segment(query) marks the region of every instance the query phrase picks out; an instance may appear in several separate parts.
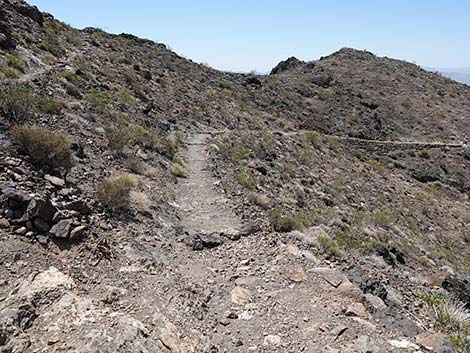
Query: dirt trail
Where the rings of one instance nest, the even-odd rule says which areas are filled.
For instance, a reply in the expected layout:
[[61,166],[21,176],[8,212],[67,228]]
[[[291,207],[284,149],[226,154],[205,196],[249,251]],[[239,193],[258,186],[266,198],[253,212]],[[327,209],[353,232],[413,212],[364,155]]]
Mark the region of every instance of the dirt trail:
[[218,182],[213,176],[211,172],[208,168],[210,160],[208,140],[211,136],[208,134],[195,134],[188,143],[184,156],[188,173],[188,177],[179,181],[176,192],[177,200],[177,204],[182,208],[182,220],[183,226],[189,234],[201,233],[205,234],[218,233],[230,234],[238,231],[240,227],[240,222],[228,206],[229,201],[222,192],[215,189]]

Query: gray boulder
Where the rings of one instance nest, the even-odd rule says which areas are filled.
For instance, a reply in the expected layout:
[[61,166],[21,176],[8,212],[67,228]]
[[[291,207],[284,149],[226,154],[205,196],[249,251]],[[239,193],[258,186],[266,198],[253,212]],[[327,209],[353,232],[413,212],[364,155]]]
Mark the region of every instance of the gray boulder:
[[60,221],[56,224],[50,229],[49,233],[58,238],[68,239],[69,235],[72,227],[73,221],[68,219],[66,219]]

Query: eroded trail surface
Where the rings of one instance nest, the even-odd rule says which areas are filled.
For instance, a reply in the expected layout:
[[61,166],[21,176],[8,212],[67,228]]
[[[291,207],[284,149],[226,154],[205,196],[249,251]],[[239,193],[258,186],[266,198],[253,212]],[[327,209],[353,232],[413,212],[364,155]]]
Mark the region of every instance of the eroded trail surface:
[[[304,232],[280,234],[267,230],[248,234],[239,234],[242,223],[232,209],[232,203],[218,184],[218,178],[211,173],[210,134],[196,134],[189,141],[184,156],[189,176],[177,180],[176,205],[181,224],[164,223],[157,231],[152,231],[151,225],[129,224],[125,232],[112,234],[121,244],[116,260],[93,268],[81,263],[70,269],[55,260],[55,266],[36,275],[11,281],[18,289],[5,291],[0,285],[0,294],[5,298],[0,304],[4,330],[10,337],[8,352],[67,352],[220,353],[224,352],[293,353],[380,353],[384,352],[401,353],[423,352],[416,343],[423,330],[399,309],[373,295],[365,293],[331,262],[321,259],[311,245],[321,229],[314,227]],[[221,242],[198,250],[181,241],[181,232],[172,231],[176,226],[181,227],[187,238],[204,235],[218,237]],[[372,267],[387,267],[383,260],[374,257],[361,262],[357,269],[366,272]],[[28,318],[28,329],[16,329],[15,322],[22,317]]]
[[240,228],[240,222],[233,213],[228,205],[229,200],[221,193],[216,190],[217,181],[208,168],[210,162],[208,141],[211,135],[207,134],[197,134],[189,141],[187,150],[184,156],[188,171],[188,177],[180,181],[176,190],[177,202],[182,209],[182,219],[183,225],[186,231],[191,234],[201,233],[206,234],[216,233],[231,234],[238,232]]

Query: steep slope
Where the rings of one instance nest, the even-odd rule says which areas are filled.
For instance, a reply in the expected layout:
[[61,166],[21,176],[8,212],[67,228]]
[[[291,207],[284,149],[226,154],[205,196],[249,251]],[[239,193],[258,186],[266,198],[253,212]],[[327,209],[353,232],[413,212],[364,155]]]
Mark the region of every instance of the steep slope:
[[469,352],[468,313],[453,302],[469,306],[470,226],[469,176],[470,88],[410,64],[347,48],[308,64],[293,58],[281,63],[267,76],[221,72],[176,55],[164,45],[127,34],[113,35],[94,28],[74,29],[20,0],[0,0],[0,350],[7,352],[63,351],[78,352],[454,352],[449,340],[462,352]]

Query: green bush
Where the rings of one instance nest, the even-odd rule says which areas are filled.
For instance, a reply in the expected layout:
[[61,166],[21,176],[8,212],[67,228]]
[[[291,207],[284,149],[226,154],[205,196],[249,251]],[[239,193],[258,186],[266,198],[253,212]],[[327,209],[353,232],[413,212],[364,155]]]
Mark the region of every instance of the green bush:
[[12,128],[12,135],[15,142],[18,146],[20,150],[29,156],[33,165],[38,169],[42,169],[48,172],[63,172],[66,176],[75,163],[70,147],[69,139],[65,135],[58,133],[54,133],[39,129],[23,126],[16,126]]
[[270,223],[275,231],[282,232],[289,232],[295,230],[302,230],[306,227],[311,226],[314,220],[314,216],[313,212],[309,213],[294,213],[290,215],[283,216],[279,210],[276,209],[269,211],[268,216]]
[[256,181],[254,177],[252,175],[245,171],[241,171],[234,174],[234,176],[235,180],[242,186],[250,190],[254,190],[256,187]]
[[138,157],[130,156],[132,157],[128,157],[124,162],[125,167],[131,171],[137,174],[142,174],[145,168],[145,166],[141,159],[138,158]]
[[37,98],[34,94],[31,88],[27,85],[23,84],[24,85],[16,85],[12,87],[9,87],[4,90],[0,91],[0,112],[4,117],[13,122],[18,123],[26,121],[32,118],[36,113]]
[[302,224],[295,219],[289,216],[282,216],[279,210],[273,210],[268,214],[269,220],[275,231],[282,232],[289,232],[295,230],[301,230],[304,228]]
[[90,104],[93,109],[100,113],[105,113],[107,109],[108,104],[111,102],[111,98],[107,93],[103,92],[101,92],[95,89],[91,89],[88,93],[87,96],[87,100]]
[[342,257],[342,253],[338,247],[337,242],[332,239],[328,236],[324,235],[320,235],[317,239],[320,245],[329,255],[333,257],[338,258]]
[[60,26],[55,23],[51,22],[45,23],[43,28],[44,30],[44,37],[40,45],[42,49],[47,51],[52,54],[56,57],[62,56],[65,52],[60,39],[60,33],[61,31]]
[[123,126],[107,126],[104,128],[106,137],[108,141],[108,145],[111,150],[121,153],[124,148],[129,142],[129,136],[127,128]]
[[137,178],[131,174],[125,173],[115,177],[105,178],[97,187],[96,191],[98,200],[107,208],[113,210],[129,208],[130,202],[130,194],[133,188],[135,188],[138,184]]
[[428,293],[421,293],[420,298],[431,307],[435,317],[434,329],[447,335],[455,347],[459,352],[470,353],[470,312],[466,309],[464,304],[451,300],[442,294]]
[[6,64],[13,68],[24,73],[26,68],[26,63],[22,58],[17,55],[13,54],[7,54],[5,57]]
[[254,204],[263,208],[268,208],[270,201],[268,197],[264,195],[257,193],[250,193],[248,196],[248,201],[253,204]]

